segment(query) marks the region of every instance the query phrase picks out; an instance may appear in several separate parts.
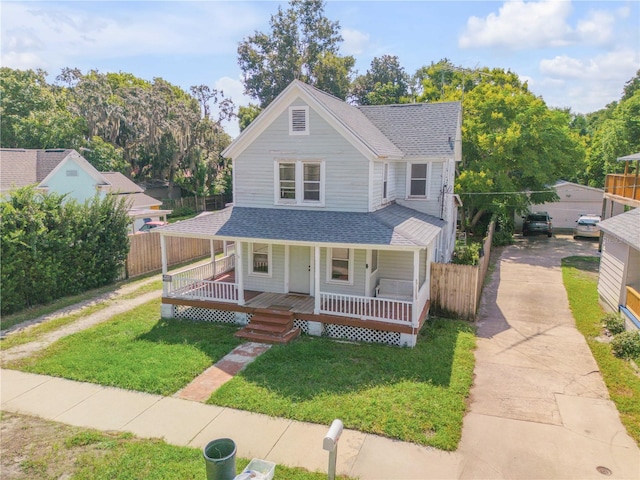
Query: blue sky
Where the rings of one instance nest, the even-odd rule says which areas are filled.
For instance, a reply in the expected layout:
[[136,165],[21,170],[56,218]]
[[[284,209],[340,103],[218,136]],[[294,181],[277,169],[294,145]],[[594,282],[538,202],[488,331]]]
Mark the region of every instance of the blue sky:
[[[373,57],[385,54],[397,55],[408,73],[413,74],[418,68],[446,57],[455,64],[467,68],[489,66],[510,69],[529,82],[530,89],[553,107],[570,107],[574,112],[585,113],[595,111],[620,98],[624,84],[640,69],[640,1],[581,1],[559,0],[517,1],[328,1],[325,13],[330,19],[339,21],[344,39],[340,53],[355,56],[358,72],[365,73]],[[237,44],[256,30],[268,32],[269,19],[279,4],[286,8],[287,2],[239,1],[148,1],[2,2],[0,6],[1,24],[1,65],[19,69],[38,68],[46,70],[52,79],[66,66],[89,70],[129,72],[146,79],[160,77],[187,90],[191,85],[204,84],[221,89],[239,105],[250,101],[242,93],[241,72],[237,64]],[[237,134],[237,127],[233,124],[227,128],[232,135]]]

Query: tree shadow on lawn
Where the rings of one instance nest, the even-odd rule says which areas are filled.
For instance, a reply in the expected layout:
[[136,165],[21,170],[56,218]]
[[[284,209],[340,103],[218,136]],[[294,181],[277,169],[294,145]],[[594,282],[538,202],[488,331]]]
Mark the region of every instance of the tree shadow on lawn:
[[[412,349],[377,344],[348,342],[325,338],[305,336],[287,345],[276,345],[255,360],[240,375],[245,381],[297,402],[308,400],[322,394],[345,394],[372,388],[403,383],[429,384],[447,388],[452,382],[453,367],[459,335],[465,332],[473,334],[473,326],[466,322],[437,318],[432,324],[427,324],[420,333],[417,346]],[[472,363],[474,355],[470,352]]]

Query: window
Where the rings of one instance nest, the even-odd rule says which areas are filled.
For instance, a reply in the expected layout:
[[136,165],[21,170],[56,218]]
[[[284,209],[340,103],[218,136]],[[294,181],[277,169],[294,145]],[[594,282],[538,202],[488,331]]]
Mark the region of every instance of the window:
[[263,243],[251,243],[251,253],[250,257],[252,262],[251,265],[251,274],[258,275],[270,276],[271,274],[270,266],[271,260],[271,245]]
[[274,200],[276,204],[316,204],[323,205],[324,201],[324,162],[316,161],[276,161],[275,166],[275,187]]
[[279,163],[279,175],[280,189],[279,200],[291,200],[295,201],[296,197],[296,184],[295,177],[296,163]]
[[304,192],[303,201],[311,201],[320,202],[320,193],[321,167],[319,163],[304,163],[303,186]]
[[308,135],[309,133],[308,123],[309,111],[308,107],[305,106],[301,107],[289,107],[289,135]]
[[388,182],[389,164],[385,163],[383,167],[383,191],[382,196],[383,200],[386,200],[388,196]]
[[353,250],[346,248],[328,248],[327,277],[327,282],[332,283],[351,283],[353,276],[353,264],[352,260]]
[[410,164],[410,173],[409,196],[412,197],[428,197],[429,195],[428,181],[430,170],[430,164],[424,163],[418,164]]

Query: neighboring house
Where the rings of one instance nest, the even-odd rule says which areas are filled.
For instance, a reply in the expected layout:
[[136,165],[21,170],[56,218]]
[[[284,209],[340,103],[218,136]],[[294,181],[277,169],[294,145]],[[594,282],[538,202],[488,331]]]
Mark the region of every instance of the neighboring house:
[[[552,219],[554,229],[573,229],[580,216],[589,214],[600,215],[602,210],[604,190],[596,188],[565,181],[559,181],[553,187],[556,191],[560,201],[532,205],[528,208],[531,212],[544,211],[548,212]],[[523,222],[521,216],[516,215],[515,220],[516,231],[520,230]]]
[[411,346],[415,345],[419,330],[429,311],[431,261],[450,261],[455,241],[457,202],[453,190],[456,163],[461,159],[461,106],[459,102],[355,107],[299,81],[293,81],[222,154],[233,161],[233,206],[159,229],[164,253],[165,237],[191,237],[225,241],[225,256],[207,265],[168,276],[163,252],[164,290],[162,312],[164,317],[182,317],[247,324],[241,335],[261,341],[287,341],[301,330],[310,334]]
[[29,149],[0,149],[0,195],[8,194],[12,189],[34,184],[38,190],[63,194],[82,203],[93,198],[96,194],[124,196],[136,231],[143,223],[143,218],[165,218],[170,211],[160,210],[161,202],[145,194],[143,189],[119,172],[99,172],[81,155],[73,149],[49,149],[45,150]]
[[599,299],[602,306],[609,311],[621,311],[628,319],[628,325],[640,329],[640,209],[636,208],[625,213],[620,214],[600,222],[600,229],[603,233],[603,239],[598,286]]
[[83,202],[94,197],[96,193],[108,185],[106,179],[85,159],[77,151],[70,149],[50,149],[46,150],[24,149],[0,149],[0,193],[6,194],[12,189],[29,185],[35,185],[40,190],[62,194],[66,194],[71,198]]

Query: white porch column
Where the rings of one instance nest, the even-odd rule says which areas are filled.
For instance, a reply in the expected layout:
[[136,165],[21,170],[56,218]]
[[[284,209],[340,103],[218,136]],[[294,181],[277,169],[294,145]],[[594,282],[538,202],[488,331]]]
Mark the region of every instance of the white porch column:
[[227,256],[227,248],[228,250],[227,242],[225,239],[223,242],[223,255],[226,256]]
[[235,244],[235,269],[236,281],[238,288],[238,305],[245,305],[244,292],[243,265],[243,259],[242,242],[238,241]]
[[[167,257],[165,236],[160,234],[160,243],[161,251],[162,267],[163,289],[163,296],[167,296],[169,292],[169,286],[172,280],[164,280],[169,277],[167,274]],[[172,318],[174,315],[173,309],[173,305],[169,304],[161,303],[161,316],[164,318]]]
[[320,308],[320,248],[317,244],[314,248],[314,297],[315,301],[314,310],[314,314],[319,314]]
[[214,263],[215,261],[215,256],[214,239],[210,239],[210,246],[211,262]]

